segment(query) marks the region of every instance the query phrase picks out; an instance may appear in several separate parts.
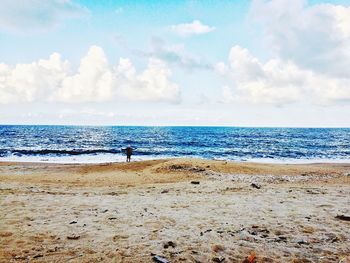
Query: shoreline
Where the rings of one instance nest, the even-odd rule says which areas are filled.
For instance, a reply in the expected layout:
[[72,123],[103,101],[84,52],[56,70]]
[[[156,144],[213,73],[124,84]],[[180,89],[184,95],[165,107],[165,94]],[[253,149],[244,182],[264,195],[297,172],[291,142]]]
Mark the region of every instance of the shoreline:
[[[217,159],[197,157],[174,157],[164,156],[146,157],[144,156],[140,158],[138,155],[132,157],[132,162],[156,161],[159,160],[167,160],[188,159],[192,160],[215,161],[223,161],[237,163],[246,163],[287,165],[303,165],[326,164],[350,164],[350,159],[267,159],[267,158],[239,160],[225,159]],[[34,158],[0,158],[0,163],[29,163],[36,164],[34,163],[55,164],[75,164],[79,165],[83,164],[94,165],[114,163],[121,163],[125,162],[126,157],[123,155],[113,155],[108,158],[101,160],[97,161],[99,156],[95,156],[91,159],[85,158],[87,159],[81,158],[83,160],[76,160],[80,158],[60,157],[50,157],[54,159]]]

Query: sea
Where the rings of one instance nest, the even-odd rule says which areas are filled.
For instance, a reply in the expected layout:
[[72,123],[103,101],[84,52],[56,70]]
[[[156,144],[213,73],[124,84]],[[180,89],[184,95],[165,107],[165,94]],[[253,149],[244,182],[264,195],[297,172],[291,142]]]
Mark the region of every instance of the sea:
[[234,127],[152,127],[130,126],[52,126],[0,125],[0,161],[71,163],[91,163],[124,162],[126,157],[121,149],[131,145],[134,149],[133,161],[166,158],[197,158],[221,160],[231,160],[245,162],[249,161],[273,163],[306,163],[329,162],[350,162],[350,128],[256,128]]

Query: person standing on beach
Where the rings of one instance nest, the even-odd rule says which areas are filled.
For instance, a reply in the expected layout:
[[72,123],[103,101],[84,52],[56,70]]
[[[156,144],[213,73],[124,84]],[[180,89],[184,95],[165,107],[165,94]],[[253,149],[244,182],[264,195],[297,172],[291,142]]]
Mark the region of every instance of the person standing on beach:
[[135,150],[130,146],[132,145],[127,145],[129,146],[124,149],[123,150],[125,151],[127,158],[126,157],[126,162],[130,162],[131,160],[131,155],[133,154],[133,150]]

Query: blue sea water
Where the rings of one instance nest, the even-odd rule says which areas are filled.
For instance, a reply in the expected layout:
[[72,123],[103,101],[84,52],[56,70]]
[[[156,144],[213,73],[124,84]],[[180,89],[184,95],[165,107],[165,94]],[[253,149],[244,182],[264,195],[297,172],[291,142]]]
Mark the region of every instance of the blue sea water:
[[0,129],[0,161],[33,161],[69,163],[73,162],[86,163],[95,163],[117,161],[124,161],[125,157],[120,149],[130,144],[136,149],[133,158],[135,160],[177,157],[194,157],[210,159],[271,162],[288,162],[292,163],[299,162],[350,162],[350,128],[344,128],[329,129],[325,128],[251,128],[229,127],[151,127],[117,126],[105,127],[83,126],[24,126],[2,125]]

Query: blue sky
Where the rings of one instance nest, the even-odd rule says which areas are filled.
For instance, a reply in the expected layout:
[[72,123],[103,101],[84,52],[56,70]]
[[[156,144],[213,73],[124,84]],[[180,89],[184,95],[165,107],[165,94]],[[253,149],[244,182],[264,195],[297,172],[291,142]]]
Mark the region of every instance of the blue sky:
[[60,0],[46,1],[29,0],[25,2],[5,0],[0,15],[0,123],[50,124],[135,125],[216,125],[233,126],[350,127],[350,73],[346,70],[350,64],[350,1],[277,0],[231,1],[89,1]]

